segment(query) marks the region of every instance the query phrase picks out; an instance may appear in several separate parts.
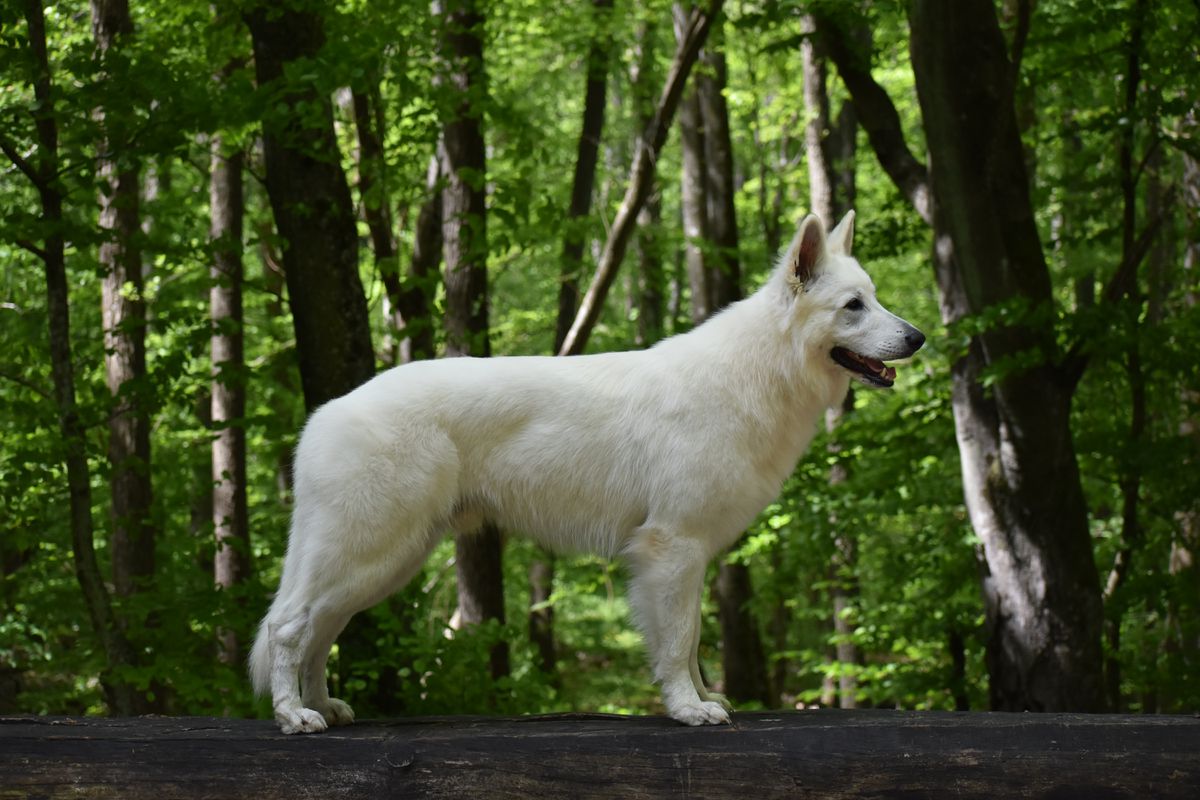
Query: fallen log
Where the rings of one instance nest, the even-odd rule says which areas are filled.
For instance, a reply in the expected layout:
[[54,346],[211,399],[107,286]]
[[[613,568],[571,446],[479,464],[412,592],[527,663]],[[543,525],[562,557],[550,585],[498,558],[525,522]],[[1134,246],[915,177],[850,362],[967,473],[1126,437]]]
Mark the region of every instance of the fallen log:
[[187,717],[96,718],[0,717],[0,798],[101,796],[127,798],[252,798],[519,797],[809,797],[907,796],[1105,798],[1200,797],[1200,717],[821,710],[804,712],[735,714],[732,727],[684,728],[665,718],[574,714],[515,718],[443,717],[361,722],[318,735],[282,736],[270,721]]

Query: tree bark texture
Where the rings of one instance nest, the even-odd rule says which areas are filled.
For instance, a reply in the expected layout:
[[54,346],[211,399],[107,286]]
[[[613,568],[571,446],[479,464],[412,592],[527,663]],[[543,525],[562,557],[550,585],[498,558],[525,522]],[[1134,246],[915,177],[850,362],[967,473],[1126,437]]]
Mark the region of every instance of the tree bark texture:
[[57,798],[121,796],[122,800],[162,800],[166,798],[247,797],[269,800],[316,796],[326,798],[613,798],[647,800],[685,795],[690,798],[788,798],[811,796],[836,800],[903,796],[968,798],[1027,797],[1090,800],[1094,798],[1151,798],[1190,800],[1200,794],[1200,722],[1184,715],[1029,715],[880,710],[734,714],[732,726],[685,727],[662,717],[574,714],[533,717],[431,717],[355,723],[327,736],[282,740],[272,721],[170,717],[129,720],[51,717],[8,718],[0,728],[0,773],[5,775],[6,796]]
[[[1010,66],[992,2],[969,0],[951,4],[917,0],[910,6],[911,54],[930,155],[935,205],[935,267],[946,325],[989,311],[1000,319],[972,337],[967,353],[953,366],[953,405],[968,512],[987,559],[983,585],[986,614],[985,634],[992,707],[999,710],[1096,711],[1103,707],[1100,588],[1088,534],[1087,517],[1069,424],[1072,381],[1058,368],[1049,275],[1032,215],[1023,154],[1012,104]],[[982,383],[985,371],[996,376],[989,387]]]
[[486,210],[486,155],[484,138],[482,101],[487,92],[483,48],[483,12],[474,0],[446,0],[441,3],[443,32],[443,66],[442,84],[447,93],[440,157],[444,186],[442,193],[444,278],[446,295],[446,356],[487,356],[491,353],[488,338],[488,316]]
[[680,107],[679,122],[681,149],[681,197],[680,201],[684,238],[684,260],[690,295],[691,320],[697,326],[711,315],[713,308],[705,248],[709,239],[705,185],[705,155],[703,122],[696,90],[692,88],[687,92]]
[[[680,104],[678,121],[681,153],[681,188],[680,204],[684,237],[684,262],[689,285],[691,318],[693,325],[698,325],[710,316],[713,310],[713,300],[706,252],[710,238],[706,189],[707,174],[704,119],[700,103],[698,80],[693,78]],[[691,8],[690,4],[676,2],[673,7],[677,43],[681,41]]]
[[334,133],[331,101],[327,93],[315,85],[285,76],[285,69],[316,59],[326,40],[321,14],[302,3],[259,4],[244,13],[253,43],[257,81],[265,101],[273,110],[263,118],[263,136],[267,189],[279,234],[284,240],[282,259],[293,318],[304,398],[308,411],[346,393],[373,376],[375,370],[366,302],[358,269],[357,235],[352,202]]
[[657,159],[666,141],[689,74],[706,39],[714,17],[721,12],[722,0],[711,0],[704,9],[694,9],[688,18],[652,119],[641,135],[637,143],[627,189],[601,253],[590,285],[581,302],[570,330],[558,352],[564,356],[582,353],[597,319],[636,226],[637,217],[652,188]]
[[136,694],[131,686],[115,678],[112,673],[133,664],[133,652],[113,613],[110,594],[101,573],[94,549],[94,528],[91,513],[90,469],[87,457],[86,432],[77,412],[70,330],[69,287],[66,270],[63,224],[63,193],[58,181],[59,169],[58,129],[52,76],[48,58],[42,0],[27,0],[24,11],[34,71],[33,90],[37,104],[34,121],[38,145],[36,162],[30,163],[5,143],[4,151],[30,179],[38,193],[47,233],[38,252],[45,269],[49,351],[59,427],[64,445],[73,564],[76,578],[81,588],[91,625],[104,653],[106,668],[100,677],[110,712],[122,716],[135,713]]
[[[221,135],[214,136],[211,145],[210,194],[212,255],[210,309],[213,328],[211,340],[212,383],[211,392],[211,427],[214,433],[211,464],[212,498],[211,514],[216,547],[213,566],[214,583],[227,590],[245,581],[250,571],[250,547],[246,491],[245,378],[242,289],[244,277],[242,256],[244,207],[243,175],[244,151],[227,149]],[[230,666],[241,662],[240,649],[236,630],[224,626],[218,630],[219,659]]]
[[822,219],[828,228],[837,223],[834,199],[835,185],[835,174],[827,152],[826,141],[830,134],[831,124],[830,106],[826,86],[825,60],[818,54],[815,40],[816,24],[811,15],[805,15],[801,21],[802,31],[807,34],[801,43],[801,57],[805,114],[805,148],[809,179],[810,211]]
[[[108,454],[110,463],[113,585],[117,594],[129,597],[153,578],[155,537],[150,470],[150,419],[146,378],[145,328],[146,323],[141,256],[138,248],[140,183],[137,159],[129,154],[128,131],[120,124],[121,114],[107,114],[103,107],[94,112],[102,134],[97,146],[97,176],[101,186],[99,224],[102,237],[98,258],[104,274],[102,285],[102,326],[104,331],[106,384],[114,399],[110,414]],[[91,0],[93,38],[102,62],[119,59],[122,39],[134,33],[127,0]]]

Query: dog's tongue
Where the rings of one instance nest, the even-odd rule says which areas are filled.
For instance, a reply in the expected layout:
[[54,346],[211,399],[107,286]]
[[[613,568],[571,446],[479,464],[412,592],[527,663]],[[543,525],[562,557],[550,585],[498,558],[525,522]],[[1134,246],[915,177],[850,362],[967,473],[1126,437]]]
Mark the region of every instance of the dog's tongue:
[[865,356],[861,358],[865,365],[881,377],[890,381],[895,379],[896,374],[896,370],[892,367],[886,365],[881,361]]

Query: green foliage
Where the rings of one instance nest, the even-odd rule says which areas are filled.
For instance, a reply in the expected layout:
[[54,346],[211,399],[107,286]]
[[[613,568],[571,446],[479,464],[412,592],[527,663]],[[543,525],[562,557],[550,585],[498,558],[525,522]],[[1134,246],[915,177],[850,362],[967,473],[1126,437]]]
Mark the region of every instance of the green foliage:
[[[1017,93],[1037,216],[1055,288],[1056,308],[1001,307],[947,330],[940,323],[927,228],[888,179],[858,133],[856,254],[869,267],[883,301],[927,332],[930,343],[900,374],[896,392],[858,391],[854,411],[815,444],[785,488],[728,557],[749,564],[755,589],[752,605],[789,703],[820,703],[823,680],[853,673],[859,704],[921,708],[986,707],[987,688],[976,543],[965,510],[954,435],[950,371],[970,332],[1044,314],[1063,353],[1077,346],[1090,360],[1074,405],[1073,426],[1102,580],[1123,548],[1133,548],[1133,568],[1107,605],[1121,635],[1116,653],[1130,708],[1174,711],[1200,708],[1200,586],[1184,552],[1197,556],[1196,421],[1200,340],[1196,273],[1180,266],[1199,233],[1181,210],[1183,187],[1164,213],[1163,258],[1138,274],[1137,294],[1115,305],[1089,304],[1122,260],[1118,135],[1132,130],[1139,172],[1137,220],[1147,220],[1146,182],[1179,185],[1184,154],[1196,155],[1197,14],[1184,0],[1151,4],[1142,56],[1142,88],[1131,117],[1123,92],[1132,5],[1089,0],[1037,2]],[[136,32],[103,64],[93,54],[86,4],[73,0],[46,8],[58,127],[76,388],[89,459],[97,554],[107,577],[111,528],[105,422],[114,402],[104,382],[99,290],[95,106],[117,122],[119,157],[159,176],[157,196],[143,203],[149,373],[136,391],[151,417],[158,569],[151,590],[116,605],[148,655],[129,679],[144,687],[165,687],[167,711],[194,714],[267,714],[266,701],[251,698],[242,666],[217,661],[216,631],[229,628],[248,644],[278,579],[289,517],[288,461],[304,416],[294,339],[255,137],[278,110],[280,87],[257,88],[237,4],[132,2]],[[669,3],[622,0],[600,17],[585,0],[552,6],[531,0],[486,3],[489,276],[492,349],[497,354],[549,354],[553,342],[562,240],[582,107],[587,43],[598,25],[614,43],[606,122],[592,214],[580,223],[586,242],[601,242],[622,196],[639,121],[630,78],[641,21],[657,24],[654,52],[660,77],[673,50]],[[638,638],[629,625],[620,569],[593,557],[559,557],[553,596],[559,658],[557,675],[542,674],[526,632],[527,574],[535,549],[514,537],[505,550],[507,622],[449,633],[455,602],[453,547],[443,544],[408,590],[369,612],[369,646],[338,645],[329,666],[335,689],[360,715],[659,709]],[[104,661],[73,569],[63,446],[53,399],[42,263],[22,243],[41,242],[48,230],[29,179],[3,159],[0,175],[0,711],[104,714]],[[730,6],[726,35],[741,258],[747,291],[760,283],[807,206],[803,92],[797,48],[804,2],[749,2]],[[382,100],[383,176],[357,204],[384,204],[394,213],[400,272],[408,268],[443,96],[435,79],[437,35],[426,2],[348,0],[327,11],[325,49],[288,76],[325,92],[377,90]],[[253,574],[235,589],[214,590],[208,427],[201,413],[210,389],[208,137],[217,132],[250,153],[247,187],[244,380]],[[28,158],[36,154],[31,60],[20,11],[0,5],[0,140]],[[902,9],[896,3],[870,3],[874,75],[895,102],[912,152],[924,152]],[[687,329],[687,295],[680,259],[679,149],[673,140],[657,163],[663,220],[652,233],[667,276],[668,333]],[[630,254],[590,342],[592,351],[634,347],[637,283]],[[360,260],[377,346],[386,335],[383,281],[362,222]],[[1130,353],[1139,354],[1147,402],[1145,432],[1131,434]],[[721,677],[715,606],[707,603],[701,659],[709,679]],[[1138,474],[1141,529],[1133,536],[1122,525],[1122,479]],[[353,114],[337,108],[338,142],[357,193]],[[508,641],[512,675],[495,683],[486,677],[489,649]],[[835,595],[848,597],[841,640],[831,624]],[[859,659],[840,663],[829,652],[840,640],[856,645]],[[847,99],[832,67],[828,85],[835,110]]]

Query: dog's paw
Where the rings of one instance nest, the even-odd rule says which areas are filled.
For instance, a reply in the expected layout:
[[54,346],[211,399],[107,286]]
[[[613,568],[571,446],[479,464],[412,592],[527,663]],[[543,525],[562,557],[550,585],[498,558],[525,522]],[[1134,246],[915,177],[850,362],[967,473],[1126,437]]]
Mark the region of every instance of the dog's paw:
[[669,715],[674,719],[684,724],[692,726],[730,724],[731,720],[728,712],[720,703],[709,700],[681,705],[669,710]]
[[324,717],[317,711],[306,708],[301,708],[297,711],[276,711],[276,719],[283,734],[314,733],[325,731],[328,726]]
[[704,700],[717,703],[727,712],[733,712],[733,706],[724,694],[707,690],[703,696]]
[[354,712],[348,704],[341,700],[334,698],[330,698],[319,710],[325,721],[330,726],[338,726],[351,724],[355,718]]

